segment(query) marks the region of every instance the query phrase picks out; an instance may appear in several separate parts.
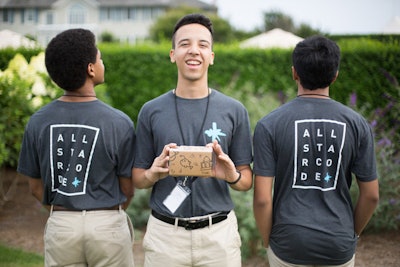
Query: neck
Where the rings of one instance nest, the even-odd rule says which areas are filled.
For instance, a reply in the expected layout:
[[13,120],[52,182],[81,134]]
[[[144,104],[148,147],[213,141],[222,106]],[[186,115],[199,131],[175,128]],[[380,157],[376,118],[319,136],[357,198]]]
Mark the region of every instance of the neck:
[[301,88],[299,88],[298,92],[297,97],[306,97],[323,98],[330,98],[329,93],[329,86],[328,88],[324,88],[313,90],[309,90]]
[[70,93],[66,93],[62,96],[69,97],[95,97],[95,98],[97,97],[96,94],[92,93],[93,94],[81,94],[77,93],[79,94]]
[[96,94],[93,91],[85,93],[78,92],[74,92],[66,91],[63,96],[60,97],[60,100],[66,102],[83,102],[92,101],[97,98]]
[[325,94],[311,93],[306,93],[304,94],[298,94],[297,97],[307,97],[322,98],[330,98],[329,95]]
[[207,88],[206,87],[203,91],[203,88],[200,92],[197,88],[197,90],[187,90],[179,88],[177,88],[173,90],[173,93],[177,96],[184,98],[189,98],[191,99],[202,98],[206,97],[211,93],[211,89]]

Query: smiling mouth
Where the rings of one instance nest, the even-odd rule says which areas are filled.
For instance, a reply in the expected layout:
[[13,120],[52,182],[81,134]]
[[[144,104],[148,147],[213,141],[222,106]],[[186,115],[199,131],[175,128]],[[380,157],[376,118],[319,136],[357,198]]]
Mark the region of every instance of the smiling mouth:
[[194,60],[189,60],[185,62],[187,63],[185,64],[187,64],[191,66],[197,66],[201,64],[201,62]]

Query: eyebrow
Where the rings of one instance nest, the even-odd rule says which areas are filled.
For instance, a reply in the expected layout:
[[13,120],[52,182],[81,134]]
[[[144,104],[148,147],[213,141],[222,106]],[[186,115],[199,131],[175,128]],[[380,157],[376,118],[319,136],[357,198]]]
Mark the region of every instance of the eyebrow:
[[[177,42],[177,44],[179,44],[183,42],[190,41],[190,39],[188,38],[184,38],[186,39],[182,39]],[[200,41],[198,42],[205,43],[211,44],[211,42],[205,39],[200,39],[202,40],[198,40]]]

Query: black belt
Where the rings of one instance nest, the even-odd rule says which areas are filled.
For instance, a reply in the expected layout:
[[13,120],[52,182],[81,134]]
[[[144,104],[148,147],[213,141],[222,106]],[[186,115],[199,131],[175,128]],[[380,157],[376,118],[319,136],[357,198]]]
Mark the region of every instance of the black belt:
[[[86,209],[86,211],[92,211],[109,210],[118,210],[120,209],[120,205],[118,205],[110,207],[102,208]],[[84,210],[78,210],[66,208],[62,206],[54,205],[53,206],[53,211],[74,211],[74,212],[78,211],[79,212]]]
[[177,226],[183,227],[187,230],[193,230],[203,228],[208,226],[212,224],[216,224],[227,219],[229,212],[221,212],[213,215],[209,215],[211,216],[211,223],[210,222],[209,217],[202,219],[190,219],[174,218],[163,215],[153,210],[152,211],[152,215],[156,218],[166,223],[173,225],[175,225],[175,221],[178,220]]

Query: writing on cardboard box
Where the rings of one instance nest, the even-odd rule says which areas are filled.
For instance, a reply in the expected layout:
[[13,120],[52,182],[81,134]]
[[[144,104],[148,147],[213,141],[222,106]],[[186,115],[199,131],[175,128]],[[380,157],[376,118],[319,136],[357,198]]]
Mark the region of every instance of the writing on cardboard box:
[[169,175],[174,176],[193,176],[208,177],[213,176],[212,173],[213,167],[215,163],[215,157],[213,151],[211,147],[199,146],[180,146],[176,148],[171,148],[169,152]]

